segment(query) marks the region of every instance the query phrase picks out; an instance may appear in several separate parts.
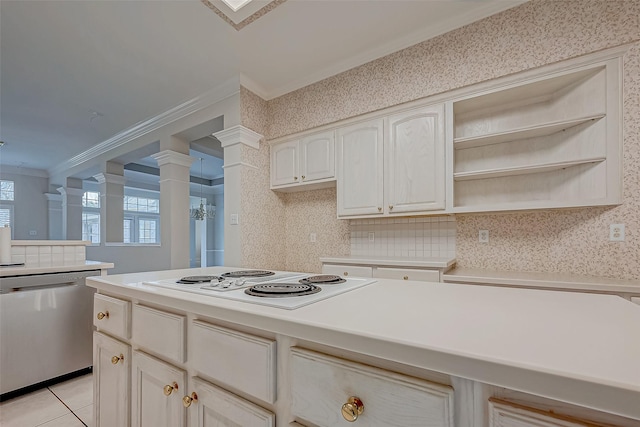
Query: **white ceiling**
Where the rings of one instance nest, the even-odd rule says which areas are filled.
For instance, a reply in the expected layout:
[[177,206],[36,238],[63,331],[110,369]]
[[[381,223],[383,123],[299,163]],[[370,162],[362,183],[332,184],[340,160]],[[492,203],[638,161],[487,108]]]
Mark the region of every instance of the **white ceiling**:
[[143,120],[150,118],[214,88],[240,74],[241,83],[267,100],[523,2],[518,0],[288,0],[238,32],[198,0],[138,1],[46,0],[42,1],[0,0],[0,140],[7,142],[0,150],[0,164],[47,170]]

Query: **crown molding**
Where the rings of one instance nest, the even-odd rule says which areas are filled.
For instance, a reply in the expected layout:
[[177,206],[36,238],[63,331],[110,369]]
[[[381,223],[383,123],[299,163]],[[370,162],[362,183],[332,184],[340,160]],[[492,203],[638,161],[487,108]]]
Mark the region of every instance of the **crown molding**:
[[138,123],[106,140],[48,170],[49,176],[62,175],[66,171],[111,151],[162,127],[239,93],[240,85],[238,76],[235,76],[222,84],[211,90],[153,117]]
[[264,136],[241,125],[237,125],[230,128],[215,133],[212,135],[219,140],[223,149],[238,144],[244,144],[255,149],[259,149],[259,142]]
[[78,196],[82,197],[84,195],[85,191],[85,190],[80,188],[66,187],[58,187],[57,190],[63,197],[66,196]]

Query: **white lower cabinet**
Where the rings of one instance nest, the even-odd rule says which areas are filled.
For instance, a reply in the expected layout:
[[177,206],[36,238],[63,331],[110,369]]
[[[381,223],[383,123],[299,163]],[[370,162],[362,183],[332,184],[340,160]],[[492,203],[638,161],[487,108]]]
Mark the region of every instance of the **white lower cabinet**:
[[275,415],[268,411],[235,395],[195,377],[190,380],[188,391],[183,400],[183,405],[188,407],[190,427],[239,427],[273,427],[275,423]]
[[308,422],[321,427],[348,425],[355,421],[365,426],[374,427],[400,426],[405,427],[421,426],[440,427],[453,427],[453,389],[448,386],[435,383],[302,349],[294,348],[291,351],[291,364],[292,414],[303,422]]
[[600,423],[577,419],[549,411],[548,412],[505,401],[494,399],[490,399],[489,404],[489,427],[583,427],[588,426],[597,427],[606,425]]
[[95,427],[110,427],[115,426],[126,427],[130,425],[130,385],[131,349],[129,345],[99,332],[93,332],[93,366],[94,396],[102,398],[95,399],[94,409]]
[[186,415],[182,399],[186,390],[187,376],[186,372],[169,364],[138,351],[134,351],[132,363],[133,380],[132,385],[132,426],[137,427],[184,427],[186,422]]

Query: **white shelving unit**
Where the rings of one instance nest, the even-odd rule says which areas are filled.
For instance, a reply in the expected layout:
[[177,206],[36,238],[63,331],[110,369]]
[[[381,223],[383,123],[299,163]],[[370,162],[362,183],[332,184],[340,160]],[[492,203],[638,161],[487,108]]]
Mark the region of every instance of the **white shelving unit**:
[[621,187],[620,58],[615,58],[567,69],[544,68],[539,74],[522,81],[486,89],[452,102],[453,132],[451,156],[452,170],[448,177],[453,193],[448,210],[455,212],[471,212],[608,205],[621,204]]

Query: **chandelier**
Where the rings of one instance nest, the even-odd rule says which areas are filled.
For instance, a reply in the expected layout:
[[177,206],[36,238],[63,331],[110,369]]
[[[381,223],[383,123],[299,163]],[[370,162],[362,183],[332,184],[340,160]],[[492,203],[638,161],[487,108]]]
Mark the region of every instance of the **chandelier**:
[[205,219],[210,219],[215,217],[215,205],[206,204],[204,203],[202,187],[203,175],[202,167],[203,163],[203,158],[200,158],[200,203],[199,207],[191,207],[190,212],[190,217],[198,221],[201,221]]

